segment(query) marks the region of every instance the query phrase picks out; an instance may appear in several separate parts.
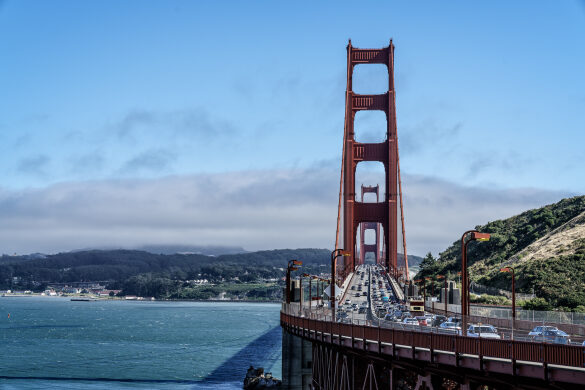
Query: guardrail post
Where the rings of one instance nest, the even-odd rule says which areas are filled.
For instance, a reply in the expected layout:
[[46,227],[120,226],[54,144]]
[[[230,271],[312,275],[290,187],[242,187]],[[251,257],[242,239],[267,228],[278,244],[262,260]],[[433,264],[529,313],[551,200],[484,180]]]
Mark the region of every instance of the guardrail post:
[[378,319],[378,332],[377,336],[378,342],[378,353],[381,354],[381,345],[380,328],[380,322]]
[[430,362],[433,363],[434,363],[434,347],[433,349],[434,343],[432,330],[431,328],[431,332],[429,335],[429,342],[430,358]]
[[515,345],[512,341],[512,343],[509,343],[509,345],[511,350],[510,359],[511,357],[512,367],[512,374],[515,376],[517,373],[517,369],[515,353]]
[[544,357],[543,366],[543,376],[545,381],[548,382],[549,380],[549,372],[548,368],[549,356],[548,349],[549,349],[547,344],[543,343],[543,359]]
[[415,360],[416,354],[416,349],[414,343],[414,332],[410,331],[409,333],[410,339],[410,343],[412,355],[412,359]]
[[479,355],[480,371],[484,372],[483,355],[483,342],[481,337],[478,337],[479,351]]
[[460,336],[456,336],[452,339],[453,341],[453,350],[455,354],[456,367],[459,367],[459,361],[460,357],[458,351],[458,340]]

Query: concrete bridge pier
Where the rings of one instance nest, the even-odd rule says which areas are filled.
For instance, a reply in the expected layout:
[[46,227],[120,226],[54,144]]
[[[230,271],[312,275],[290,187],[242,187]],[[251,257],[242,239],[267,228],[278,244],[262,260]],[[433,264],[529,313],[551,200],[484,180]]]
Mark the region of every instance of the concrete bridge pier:
[[282,390],[306,390],[311,389],[312,375],[312,343],[299,337],[293,335],[283,330],[282,335],[282,375],[283,377]]

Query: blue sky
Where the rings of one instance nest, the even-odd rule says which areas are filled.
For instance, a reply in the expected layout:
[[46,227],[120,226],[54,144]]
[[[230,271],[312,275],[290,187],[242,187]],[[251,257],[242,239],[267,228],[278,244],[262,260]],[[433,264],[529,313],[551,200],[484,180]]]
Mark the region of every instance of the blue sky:
[[[95,246],[129,246],[158,243],[239,245],[249,249],[314,246],[331,248],[335,230],[336,196],[343,126],[347,38],[357,47],[384,47],[392,37],[396,47],[396,79],[399,141],[404,179],[408,242],[416,253],[441,251],[468,227],[585,192],[583,161],[585,157],[585,1],[458,2],[373,2],[357,7],[355,2],[124,1],[6,1],[0,2],[0,198],[0,219],[6,227],[0,245],[4,252],[56,251]],[[382,93],[387,82],[383,66],[357,66],[353,89],[364,93]],[[378,114],[368,112],[356,120],[357,136],[366,141],[378,139],[384,130]],[[379,167],[365,167],[357,180],[372,185],[380,176]],[[471,199],[481,199],[480,211]]]

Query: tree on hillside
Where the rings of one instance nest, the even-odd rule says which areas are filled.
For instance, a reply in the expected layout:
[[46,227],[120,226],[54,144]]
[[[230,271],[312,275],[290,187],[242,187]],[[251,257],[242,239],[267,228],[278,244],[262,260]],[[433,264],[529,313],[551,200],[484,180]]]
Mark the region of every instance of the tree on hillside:
[[431,252],[428,252],[424,258],[423,259],[420,265],[420,270],[423,274],[434,267],[436,263],[436,259],[433,256]]

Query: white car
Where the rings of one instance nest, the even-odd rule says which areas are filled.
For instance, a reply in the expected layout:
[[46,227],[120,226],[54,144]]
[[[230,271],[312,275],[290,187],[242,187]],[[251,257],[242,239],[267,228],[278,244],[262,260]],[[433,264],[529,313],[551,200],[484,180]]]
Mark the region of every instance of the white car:
[[457,323],[451,322],[444,322],[439,325],[439,327],[440,329],[446,331],[452,332],[461,335],[461,328]]
[[351,303],[351,301],[349,298],[345,300],[345,304],[348,305],[352,304]]
[[403,323],[407,325],[417,325],[418,327],[419,323],[418,320],[417,320],[414,318],[404,318]]
[[501,339],[501,336],[497,333],[497,329],[490,325],[470,325],[467,331],[467,336],[472,337],[476,337],[494,339]]

